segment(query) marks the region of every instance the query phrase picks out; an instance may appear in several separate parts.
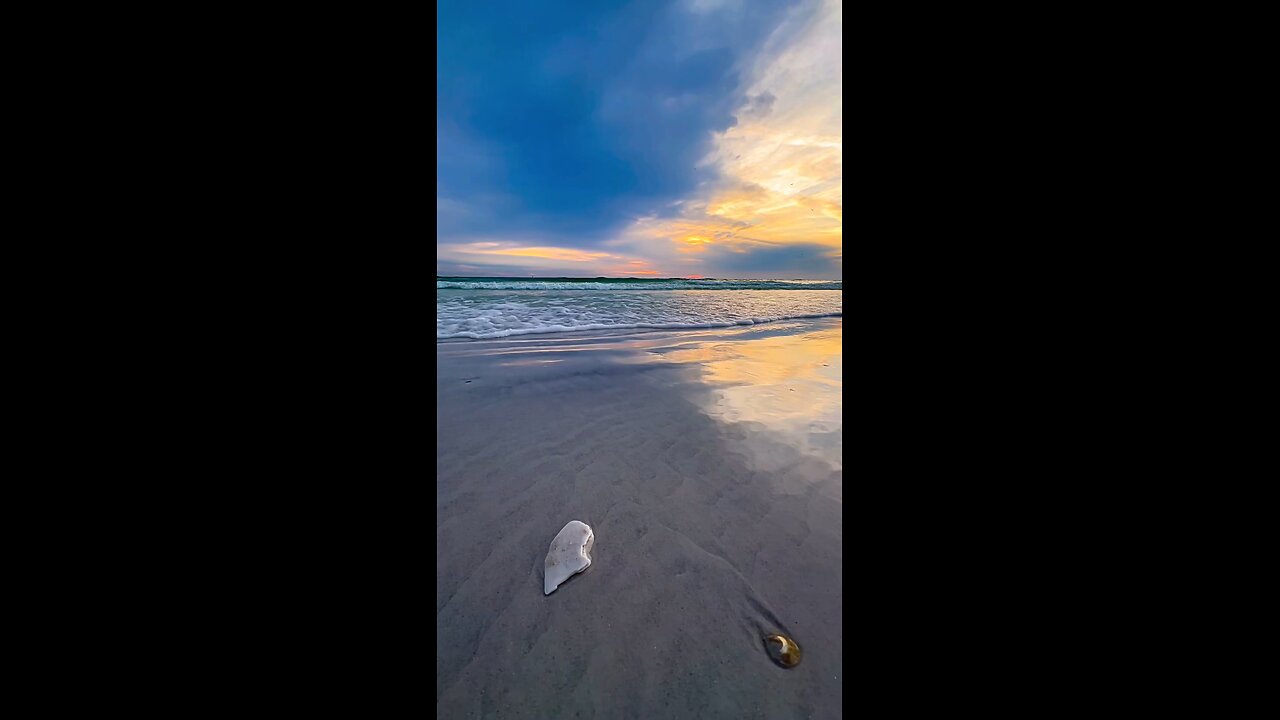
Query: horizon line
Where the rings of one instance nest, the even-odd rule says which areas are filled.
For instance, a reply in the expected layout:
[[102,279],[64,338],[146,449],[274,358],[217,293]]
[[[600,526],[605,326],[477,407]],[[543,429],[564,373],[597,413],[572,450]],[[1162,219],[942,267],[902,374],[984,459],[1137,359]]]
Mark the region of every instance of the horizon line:
[[740,278],[691,276],[649,277],[623,276],[547,276],[525,275],[444,275],[437,273],[436,278],[486,278],[509,279],[538,280],[563,279],[583,279],[587,280],[602,279],[663,280],[802,280],[813,280],[829,282],[842,282],[842,278],[788,278],[766,277],[744,277]]

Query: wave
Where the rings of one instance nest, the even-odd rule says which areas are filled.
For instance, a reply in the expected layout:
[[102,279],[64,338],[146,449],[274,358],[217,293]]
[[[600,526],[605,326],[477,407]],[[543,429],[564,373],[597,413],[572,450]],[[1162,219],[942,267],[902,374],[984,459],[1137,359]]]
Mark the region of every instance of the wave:
[[791,315],[777,317],[747,318],[731,321],[718,321],[683,323],[678,322],[660,323],[590,323],[579,325],[549,324],[515,328],[494,329],[486,331],[437,331],[437,339],[465,338],[476,339],[489,339],[523,335],[603,330],[636,329],[689,329],[720,328],[755,325],[788,320],[803,319],[833,318],[842,317],[842,312]]
[[497,278],[451,278],[437,280],[437,290],[455,289],[462,290],[591,290],[596,291],[643,290],[842,290],[842,281],[786,280],[721,280],[699,279],[609,279],[601,278],[589,280],[549,279],[545,280],[531,279],[526,280]]

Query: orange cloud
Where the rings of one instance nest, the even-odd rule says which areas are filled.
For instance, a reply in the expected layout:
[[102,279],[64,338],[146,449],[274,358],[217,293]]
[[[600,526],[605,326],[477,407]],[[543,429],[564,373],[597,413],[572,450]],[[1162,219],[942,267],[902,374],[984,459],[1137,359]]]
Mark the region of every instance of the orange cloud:
[[[620,259],[619,256],[608,253],[590,252],[569,248],[545,247],[508,248],[490,249],[486,248],[475,248],[471,251],[478,254],[533,258],[540,258],[576,262],[587,262],[604,259]],[[492,245],[492,243],[476,243],[475,246]]]
[[641,260],[633,260],[628,262],[625,267],[609,269],[609,272],[617,274],[628,275],[657,275],[661,272],[652,268],[647,261]]
[[501,264],[503,258],[518,258],[520,263],[545,272],[562,272],[569,270],[559,263],[572,263],[576,266],[570,272],[585,274],[640,275],[661,275],[661,271],[653,267],[648,261],[610,252],[602,252],[551,246],[522,246],[506,243],[484,241],[480,242],[442,244],[437,246],[437,257],[448,261],[472,263],[474,265]]
[[711,244],[712,240],[707,237],[699,235],[690,235],[683,238],[682,242],[685,246],[676,248],[678,252],[686,253],[703,252],[706,248],[705,246]]
[[[839,259],[842,246],[842,129],[840,44],[841,10],[839,0],[827,0],[815,16],[795,15],[795,24],[771,39],[746,91],[747,103],[737,115],[739,123],[716,136],[714,149],[701,163],[715,165],[723,179],[704,188],[699,195],[679,202],[677,217],[648,217],[637,220],[618,244],[642,253],[648,248],[683,254],[705,253],[711,246],[742,254],[756,247],[795,244],[818,245],[834,250],[833,259]],[[772,96],[765,112],[759,112],[758,98]]]

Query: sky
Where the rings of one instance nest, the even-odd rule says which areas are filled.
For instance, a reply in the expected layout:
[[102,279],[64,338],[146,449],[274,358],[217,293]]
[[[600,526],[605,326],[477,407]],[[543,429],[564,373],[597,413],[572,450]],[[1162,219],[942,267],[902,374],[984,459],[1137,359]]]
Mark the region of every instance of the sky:
[[842,80],[840,0],[665,0],[557,2],[442,0],[437,4],[437,275],[474,276],[699,277],[840,279],[842,275]]

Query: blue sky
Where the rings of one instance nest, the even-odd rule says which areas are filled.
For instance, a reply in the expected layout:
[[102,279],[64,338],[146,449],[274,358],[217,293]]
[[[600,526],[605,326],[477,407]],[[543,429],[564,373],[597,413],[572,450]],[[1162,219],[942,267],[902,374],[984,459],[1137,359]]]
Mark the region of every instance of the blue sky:
[[782,277],[840,278],[842,249],[840,4],[831,0],[773,1],[693,0],[630,2],[444,2],[438,4],[437,109],[437,274],[471,275]]

